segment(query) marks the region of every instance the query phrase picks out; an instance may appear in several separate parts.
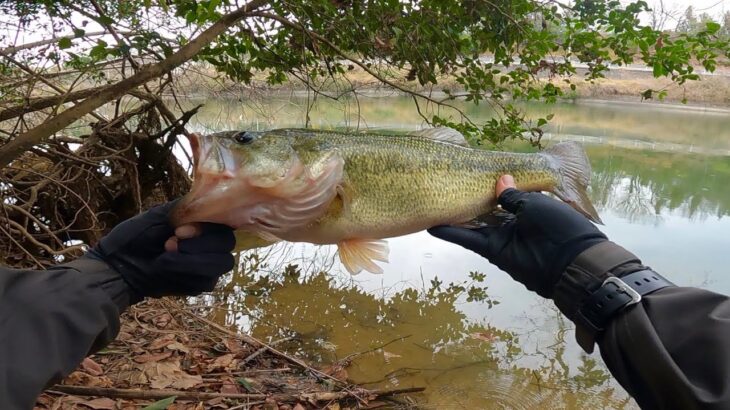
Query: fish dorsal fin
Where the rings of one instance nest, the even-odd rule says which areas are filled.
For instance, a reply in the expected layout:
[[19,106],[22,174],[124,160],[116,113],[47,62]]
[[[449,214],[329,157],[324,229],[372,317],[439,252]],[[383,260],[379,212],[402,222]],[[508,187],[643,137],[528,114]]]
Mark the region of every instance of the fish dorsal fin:
[[461,132],[449,127],[435,127],[433,128],[424,129],[411,134],[412,135],[435,140],[468,147],[469,143]]
[[338,243],[338,254],[341,262],[351,275],[355,275],[364,270],[377,274],[382,274],[384,270],[373,261],[388,262],[389,247],[385,240],[369,239],[347,239]]

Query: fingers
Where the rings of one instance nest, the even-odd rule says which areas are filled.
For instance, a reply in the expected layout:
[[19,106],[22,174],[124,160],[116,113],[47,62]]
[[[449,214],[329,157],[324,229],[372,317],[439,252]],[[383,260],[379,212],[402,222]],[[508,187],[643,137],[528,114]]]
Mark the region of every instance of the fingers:
[[173,236],[168,239],[167,240],[164,245],[164,248],[166,252],[177,252],[178,250],[178,237],[174,236]]
[[522,204],[524,198],[527,193],[517,190],[514,179],[510,174],[505,174],[499,178],[495,187],[495,193],[498,199],[498,203],[507,211],[516,214]]
[[511,188],[516,188],[514,179],[511,175],[507,174],[499,178],[497,182],[495,192],[498,198],[506,189]]
[[178,252],[178,244],[180,240],[188,239],[193,238],[201,234],[202,230],[202,225],[199,223],[192,223],[179,226],[174,231],[174,236],[168,238],[164,245],[165,251],[170,252]]
[[181,225],[175,229],[175,236],[179,239],[189,239],[199,235],[202,231],[202,223],[191,223],[189,224]]
[[481,232],[460,227],[446,226],[438,226],[428,229],[428,232],[432,235],[440,239],[448,241],[456,244],[480,254],[487,248],[488,242],[488,236]]
[[165,253],[158,258],[155,263],[159,265],[161,269],[177,277],[187,277],[193,280],[205,278],[211,278],[217,280],[220,276],[233,269],[235,262],[233,255],[229,253],[209,253],[195,254],[173,253]]
[[232,228],[222,224],[206,223],[201,224],[196,224],[197,235],[187,238],[182,238],[177,235],[177,251],[181,253],[188,254],[223,253],[229,253],[235,248],[235,236]]

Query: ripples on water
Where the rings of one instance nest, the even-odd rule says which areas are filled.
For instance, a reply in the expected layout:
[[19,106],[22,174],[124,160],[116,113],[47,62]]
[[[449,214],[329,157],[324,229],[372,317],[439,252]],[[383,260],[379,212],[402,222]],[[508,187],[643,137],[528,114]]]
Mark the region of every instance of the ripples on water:
[[[355,382],[386,387],[427,386],[427,393],[417,397],[419,408],[453,409],[636,408],[606,370],[599,355],[585,356],[574,343],[571,327],[550,304],[533,295],[475,254],[420,233],[390,240],[391,260],[382,276],[364,274],[354,277],[347,275],[336,260],[334,248],[299,244],[282,244],[240,256],[240,267],[210,302],[221,305],[219,320],[235,324],[259,337],[273,339],[295,335],[297,339],[285,347],[323,365],[382,345],[386,346],[355,358],[347,373]],[[677,111],[644,106],[567,105],[527,107],[536,115],[556,113],[549,139],[577,139],[585,142],[594,170],[592,198],[607,225],[602,228],[610,238],[640,255],[650,265],[677,283],[707,287],[720,292],[730,292],[730,281],[725,276],[725,249],[729,248],[730,174],[730,119],[727,114]],[[198,118],[200,130],[243,129],[301,125],[302,101],[262,101],[260,113],[276,113],[273,119],[236,104],[210,102]],[[374,128],[415,129],[421,125],[408,99],[394,98],[386,100],[361,100],[357,116],[350,107],[319,105],[310,114],[315,126],[328,127],[352,125],[354,116]],[[484,281],[470,279],[467,275],[474,271],[487,274]],[[393,407],[413,408],[412,402]],[[484,115],[469,107],[473,116]]]

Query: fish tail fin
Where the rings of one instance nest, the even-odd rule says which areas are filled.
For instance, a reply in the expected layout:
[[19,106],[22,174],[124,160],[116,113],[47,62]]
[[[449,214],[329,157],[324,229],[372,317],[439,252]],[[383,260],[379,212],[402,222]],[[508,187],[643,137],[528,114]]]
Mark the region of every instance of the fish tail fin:
[[554,163],[558,178],[557,184],[551,192],[570,205],[595,223],[603,224],[587,193],[587,189],[590,184],[591,176],[591,167],[586,154],[581,145],[576,142],[569,141],[556,144],[544,150],[540,154],[546,156]]

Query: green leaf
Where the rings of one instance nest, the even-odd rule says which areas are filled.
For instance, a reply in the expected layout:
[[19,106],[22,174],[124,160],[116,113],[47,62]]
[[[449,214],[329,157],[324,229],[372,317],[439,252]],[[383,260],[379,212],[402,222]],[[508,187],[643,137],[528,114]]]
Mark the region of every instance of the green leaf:
[[220,3],[220,0],[210,0],[207,9],[209,13],[214,13],[216,9]]
[[98,18],[98,22],[101,24],[106,25],[110,25],[114,24],[114,20],[111,17],[107,16],[102,16]]
[[176,397],[177,396],[173,396],[166,398],[153,403],[148,406],[143,408],[142,410],[165,410],[175,401]]
[[78,28],[74,28],[73,30],[75,38],[76,37],[80,37],[84,36],[86,32],[84,29]]
[[69,38],[62,38],[58,41],[58,45],[60,49],[65,49],[69,48],[73,46],[72,40]]
[[658,63],[654,63],[653,68],[653,73],[654,77],[659,77],[663,75],[664,73],[664,69],[662,65],[663,64],[656,62]]
[[708,21],[706,24],[706,29],[709,34],[715,34],[722,28],[721,24],[718,23],[713,21]]
[[539,118],[538,121],[537,127],[538,125],[538,127],[542,127],[542,126],[547,124],[548,122],[547,120],[543,118]]
[[244,387],[248,392],[255,392],[256,390],[250,382],[245,378],[241,377],[236,379],[238,383]]

